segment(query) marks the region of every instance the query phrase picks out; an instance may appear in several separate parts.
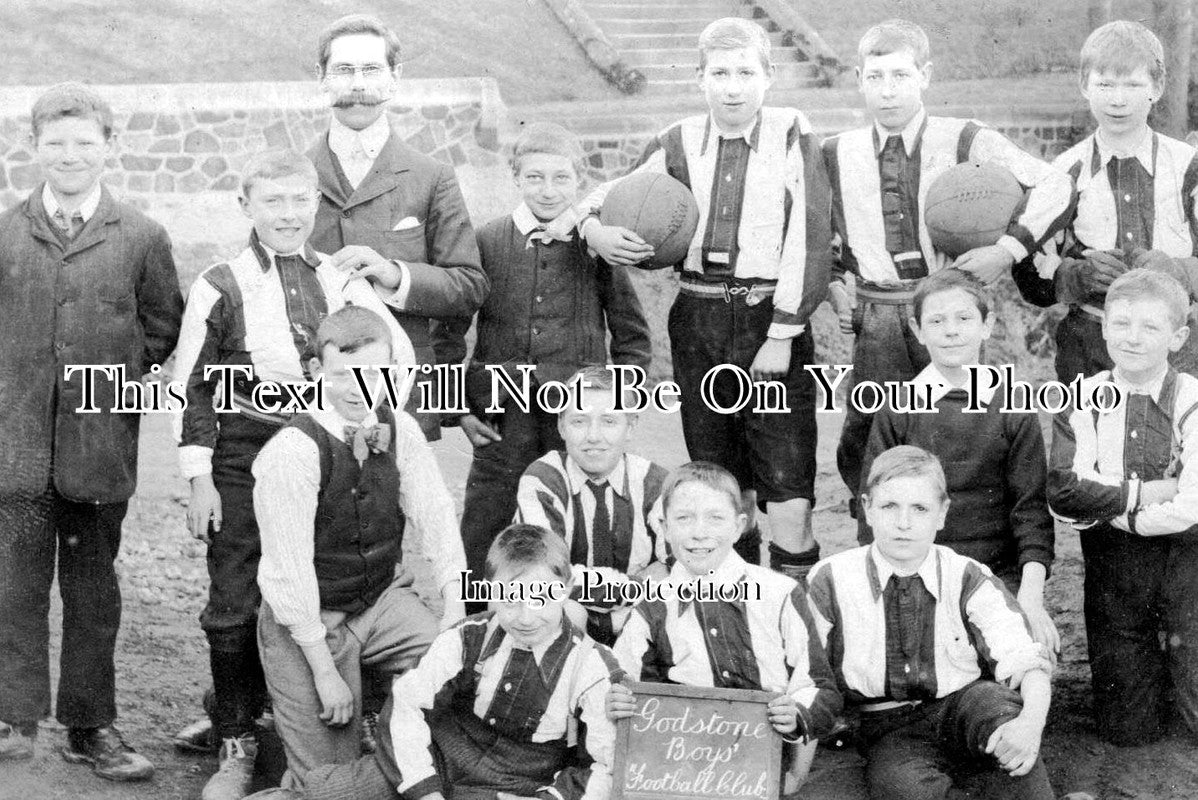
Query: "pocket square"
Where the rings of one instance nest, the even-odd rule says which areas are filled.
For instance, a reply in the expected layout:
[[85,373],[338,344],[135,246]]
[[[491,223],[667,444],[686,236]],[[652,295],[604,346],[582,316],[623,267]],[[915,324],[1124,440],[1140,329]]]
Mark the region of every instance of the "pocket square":
[[392,229],[394,231],[399,231],[406,230],[418,227],[421,223],[415,216],[407,216],[396,223]]

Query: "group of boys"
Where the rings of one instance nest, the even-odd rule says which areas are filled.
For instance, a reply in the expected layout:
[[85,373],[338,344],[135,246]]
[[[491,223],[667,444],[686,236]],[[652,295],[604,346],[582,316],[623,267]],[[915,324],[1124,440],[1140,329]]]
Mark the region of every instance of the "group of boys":
[[[1003,797],[1052,798],[1040,750],[1059,638],[1042,596],[1054,555],[1052,511],[1084,531],[1086,617],[1100,736],[1119,745],[1150,741],[1168,730],[1171,708],[1198,735],[1198,619],[1184,600],[1198,585],[1198,552],[1182,533],[1198,524],[1198,380],[1168,363],[1186,344],[1189,300],[1198,290],[1198,160],[1192,147],[1151,131],[1146,118],[1163,85],[1163,54],[1157,38],[1137,23],[1114,22],[1093,32],[1081,52],[1082,85],[1099,129],[1048,166],[977,122],[928,116],[921,100],[931,75],[928,39],[919,27],[896,19],[871,28],[859,44],[859,83],[874,124],[820,142],[801,112],[762,105],[773,74],[768,35],[746,19],[717,20],[700,35],[699,83],[710,110],[659,133],[636,169],[667,172],[693,191],[701,214],[668,323],[689,463],[672,473],[628,451],[638,418],[616,407],[606,363],[649,366],[649,330],[626,268],[653,254],[639,235],[596,219],[610,183],[579,200],[582,154],[576,138],[556,124],[527,125],[512,152],[521,205],[473,234],[452,170],[406,148],[383,113],[399,79],[398,42],[379,21],[355,15],[335,22],[320,39],[319,69],[334,119],[310,156],[272,150],[246,162],[239,201],[254,226],[244,252],[201,273],[183,306],[165,232],[103,190],[98,179],[113,144],[111,110],[84,86],[55,87],[33,109],[33,145],[46,185],[0,218],[7,430],[0,565],[0,758],[29,757],[49,700],[46,617],[57,542],[65,626],[57,711],[69,734],[64,756],[114,780],[147,779],[153,769],[114,729],[112,656],[121,602],[113,567],[136,464],[136,416],[73,414],[83,387],[62,371],[70,363],[121,363],[143,375],[173,352],[189,401],[179,425],[181,471],[191,484],[188,527],[208,544],[210,595],[201,619],[211,650],[210,724],[189,730],[180,743],[220,751],[203,800],[246,797],[266,712],[283,742],[288,769],[273,798],[607,797],[616,721],[635,712],[630,679],[771,692],[766,716],[785,742],[788,789],[803,778],[818,740],[852,718],[872,797],[946,798],[958,766],[997,772]],[[993,324],[986,287],[1008,271],[1031,302],[1072,304],[1057,333],[1059,377],[1113,382],[1127,397],[1115,413],[1061,412],[1049,460],[1035,414],[1005,414],[989,394],[983,414],[966,414],[963,389]],[[811,529],[816,437],[811,314],[829,292],[843,331],[855,334],[854,379],[928,384],[939,415],[849,412],[837,456],[860,526],[860,547],[823,559]],[[948,167],[969,160],[1002,163],[1027,191],[1003,238],[951,261],[933,247],[922,218],[927,186]],[[579,587],[588,581],[757,586],[759,600],[617,602],[558,598],[466,604],[465,570],[498,585]],[[446,421],[366,401],[360,382],[383,384],[383,366],[463,362],[471,323],[479,335],[466,369],[467,414]],[[719,414],[698,391],[708,369],[727,362],[784,387],[790,415]],[[534,380],[576,383],[584,403],[556,415],[491,394],[490,364],[521,380],[520,364],[536,364]],[[459,425],[474,447],[461,527],[427,441],[441,424]],[[325,408],[289,416],[254,405],[259,383],[321,381]],[[419,599],[402,545],[409,529],[432,564],[441,619]],[[239,413],[215,414],[213,398],[227,393]],[[761,523],[768,521],[769,570],[761,566]],[[716,381],[714,397],[735,397],[740,387]]]

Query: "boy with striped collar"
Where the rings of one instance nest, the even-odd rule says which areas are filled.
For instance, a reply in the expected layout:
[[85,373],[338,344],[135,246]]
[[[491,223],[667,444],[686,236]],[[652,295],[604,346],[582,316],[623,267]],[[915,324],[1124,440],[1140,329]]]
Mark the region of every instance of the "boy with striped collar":
[[[843,332],[855,334],[852,380],[908,381],[929,363],[927,352],[907,326],[916,282],[931,273],[950,266],[970,272],[988,285],[1042,244],[1065,224],[1073,193],[1069,177],[1026,153],[997,132],[972,120],[930,116],[922,105],[931,77],[930,47],[926,33],[916,24],[895,18],[868,29],[858,47],[858,80],[873,124],[829,138],[822,146],[833,194],[833,225],[841,250],[829,292]],[[933,248],[922,212],[927,191],[937,176],[957,163],[994,161],[1010,170],[1028,193],[998,244],[969,251],[953,262]],[[837,451],[838,468],[852,495],[861,483],[861,462],[873,417],[850,406]],[[856,303],[850,299],[844,278],[849,271],[856,277]]]

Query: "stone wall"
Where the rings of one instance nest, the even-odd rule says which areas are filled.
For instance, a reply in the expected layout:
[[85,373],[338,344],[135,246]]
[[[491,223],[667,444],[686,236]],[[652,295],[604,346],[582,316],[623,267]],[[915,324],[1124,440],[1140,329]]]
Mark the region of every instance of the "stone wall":
[[[250,154],[273,146],[306,149],[327,126],[330,113],[315,82],[273,83],[191,84],[97,87],[113,106],[119,138],[117,155],[112,159],[104,182],[123,193],[192,193],[236,190],[239,171]],[[457,167],[489,168],[499,165],[499,127],[505,111],[493,79],[457,79],[439,81],[405,81],[403,100],[392,105],[389,112],[409,143],[420,150]],[[23,196],[41,179],[28,142],[29,109],[42,87],[6,87],[0,91],[0,202],[7,207]]]
[[[114,107],[119,145],[105,178],[107,184],[165,225],[172,238],[185,289],[201,269],[240,250],[250,229],[235,200],[239,172],[249,155],[268,147],[307,148],[328,124],[329,112],[315,82],[281,83],[195,84],[97,87]],[[517,132],[493,79],[404,80],[400,99],[388,110],[410,145],[455,167],[471,215],[480,223],[509,211],[518,200],[504,150]],[[621,175],[634,164],[649,138],[669,121],[662,114],[626,113],[617,105],[604,115],[575,118],[565,105],[559,121],[580,133],[586,156],[587,183],[599,182]],[[934,113],[974,117],[995,126],[1031,152],[1054,157],[1082,135],[1084,126],[1072,107],[1014,108],[979,106],[934,109]],[[41,179],[28,139],[29,109],[42,87],[0,87],[0,205],[7,207],[26,195]],[[634,270],[634,280],[653,329],[655,357],[652,372],[659,378],[670,373],[665,321],[677,284],[670,273]],[[990,352],[1006,361],[1030,358],[1026,342],[1042,342],[1046,316],[1019,303],[1009,285],[998,293],[1005,335]],[[849,340],[837,332],[835,321],[825,306],[814,319],[820,361],[842,363],[849,355]],[[828,134],[866,124],[861,109],[815,110],[809,115],[817,131]]]

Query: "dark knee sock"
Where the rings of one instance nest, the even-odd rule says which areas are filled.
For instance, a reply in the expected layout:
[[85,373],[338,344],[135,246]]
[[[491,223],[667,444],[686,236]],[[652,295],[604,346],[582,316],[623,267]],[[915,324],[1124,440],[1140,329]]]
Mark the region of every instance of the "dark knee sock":
[[262,713],[265,684],[256,644],[253,648],[226,649],[210,648],[210,662],[213,680],[213,699],[211,705],[211,716],[218,735],[221,739],[238,737],[254,731],[254,721]]
[[807,573],[820,559],[820,546],[817,544],[809,550],[798,552],[791,552],[783,549],[771,541],[768,546],[771,569],[793,578],[805,585]]

